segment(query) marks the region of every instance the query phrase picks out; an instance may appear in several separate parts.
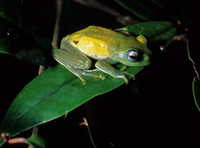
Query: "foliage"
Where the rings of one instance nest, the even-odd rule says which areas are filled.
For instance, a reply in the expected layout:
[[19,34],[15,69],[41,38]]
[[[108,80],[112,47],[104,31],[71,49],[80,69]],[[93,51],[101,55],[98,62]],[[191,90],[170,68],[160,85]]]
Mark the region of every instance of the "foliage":
[[[32,64],[50,66],[48,69],[28,83],[18,94],[8,109],[4,119],[1,124],[0,133],[9,133],[13,136],[39,125],[55,119],[68,113],[96,96],[104,94],[113,90],[124,84],[123,80],[114,79],[107,75],[104,81],[93,78],[87,77],[87,85],[82,85],[81,81],[59,64],[55,66],[55,62],[51,56],[51,47],[50,42],[52,37],[48,33],[44,34],[40,34],[39,25],[34,24],[27,27],[25,22],[29,16],[25,15],[27,10],[22,1],[16,0],[0,0],[0,54],[8,54],[20,60],[32,63]],[[119,0],[114,0],[121,6],[130,12],[133,16],[137,18],[140,23],[130,24],[121,28],[117,29],[134,35],[138,35],[142,34],[147,37],[150,43],[157,43],[163,40],[166,44],[172,41],[174,36],[177,35],[177,24],[169,20],[173,19],[173,14],[165,17],[161,14],[166,14],[162,10],[165,4],[162,0],[153,0],[149,2],[138,0],[131,1]],[[194,78],[193,85],[193,92],[196,104],[199,110],[199,82]],[[144,67],[132,67],[127,70],[135,75],[141,71]],[[70,1],[66,3],[69,5],[64,4],[64,8],[70,6]],[[63,19],[70,20],[70,15],[68,15],[69,18],[61,18]],[[162,12],[158,15],[157,11]]]

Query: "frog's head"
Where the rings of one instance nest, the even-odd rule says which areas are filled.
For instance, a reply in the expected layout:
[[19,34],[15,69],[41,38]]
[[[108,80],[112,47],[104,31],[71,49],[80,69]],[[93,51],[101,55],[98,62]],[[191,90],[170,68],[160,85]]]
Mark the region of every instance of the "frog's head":
[[115,61],[117,61],[125,65],[130,66],[144,66],[149,64],[150,62],[150,58],[151,52],[147,47],[147,39],[142,35],[140,35],[135,38],[136,39],[136,43],[134,43],[134,47],[127,48],[127,49],[120,52],[114,57]]

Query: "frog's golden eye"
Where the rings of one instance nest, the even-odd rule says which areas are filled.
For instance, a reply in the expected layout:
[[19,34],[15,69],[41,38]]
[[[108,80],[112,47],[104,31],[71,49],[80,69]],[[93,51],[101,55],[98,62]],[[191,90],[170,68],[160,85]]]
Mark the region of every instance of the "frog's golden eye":
[[139,56],[140,52],[139,54],[138,49],[134,49],[136,48],[129,50],[128,50],[127,54],[128,52],[128,60],[130,61],[134,61],[138,60],[138,59],[140,55]]

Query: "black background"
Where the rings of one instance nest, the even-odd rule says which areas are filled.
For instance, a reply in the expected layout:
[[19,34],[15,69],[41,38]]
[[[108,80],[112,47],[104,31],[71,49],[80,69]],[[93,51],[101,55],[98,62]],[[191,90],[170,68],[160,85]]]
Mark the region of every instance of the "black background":
[[[198,121],[187,112],[198,113],[193,100],[191,84],[194,74],[191,64],[187,58],[187,56],[184,42],[173,42],[164,52],[161,52],[157,46],[153,45],[149,45],[153,52],[152,63],[136,76],[136,81],[130,81],[129,85],[124,85],[111,92],[97,97],[68,114],[67,118],[62,117],[40,126],[39,131],[40,136],[45,139],[48,148],[63,147],[85,147],[89,148],[92,147],[86,128],[79,125],[83,117],[87,117],[95,142],[98,148],[127,147],[142,147],[146,145],[159,147],[168,146],[182,146],[188,143],[188,138],[192,135],[192,131],[198,131]],[[0,98],[0,119],[2,119],[9,105],[22,88],[37,75],[38,66],[22,61],[20,61],[9,55],[0,55],[0,65],[1,69],[0,74],[1,89]],[[77,14],[70,13],[66,14],[70,19],[63,21],[61,26],[63,35],[89,25],[98,25],[111,28],[121,27],[121,25],[112,17],[95,9],[86,7],[72,2],[70,7],[78,11],[77,13],[83,12],[79,18]],[[26,6],[29,17],[26,22],[28,26],[32,25],[40,26],[38,32],[42,31],[42,35],[47,36],[51,36],[54,22],[54,9],[52,9],[52,15],[49,14],[51,8],[55,7],[53,1],[46,2],[41,1],[39,6],[35,1],[30,1]],[[176,8],[181,7],[180,2],[176,1],[173,5],[167,4],[168,8],[170,7],[170,13],[175,14]],[[124,14],[130,14],[118,6],[110,2],[106,2]],[[27,147],[21,145],[13,146],[6,145],[3,147]],[[22,134],[21,136],[28,136],[31,132],[29,131]],[[190,25],[189,28],[188,37],[191,39]],[[191,45],[192,51],[195,46]],[[195,55],[194,58],[198,57],[194,51]]]

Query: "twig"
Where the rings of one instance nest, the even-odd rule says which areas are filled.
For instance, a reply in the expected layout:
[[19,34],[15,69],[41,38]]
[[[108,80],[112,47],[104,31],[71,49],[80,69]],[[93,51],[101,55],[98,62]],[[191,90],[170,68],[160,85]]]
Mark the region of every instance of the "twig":
[[121,14],[115,10],[103,4],[96,0],[73,0],[76,2],[89,7],[95,8],[107,13],[116,17],[122,16],[121,15]]
[[[60,27],[60,22],[62,10],[63,0],[56,0],[56,15],[54,29],[53,35],[52,42],[51,41],[52,48],[58,48],[59,33]],[[45,66],[41,65],[39,66],[38,75],[39,75],[45,70]]]
[[29,142],[25,139],[27,138],[18,137],[16,138],[12,138],[7,141],[8,144],[28,144],[29,146]]
[[[2,140],[8,144],[27,144],[28,146],[28,148],[34,148],[34,146],[30,143],[29,143],[27,139],[22,137],[10,138],[10,134],[8,133],[2,133],[0,136],[1,139],[2,137]],[[34,128],[33,128],[32,132],[32,136],[37,136],[38,134],[38,128],[36,127]]]
[[102,3],[101,3],[97,0],[73,0],[76,2],[80,4],[85,5],[85,6],[94,8],[104,12],[110,15],[115,17],[118,22],[124,25],[127,25],[131,23],[134,23],[139,22],[137,20],[132,18],[133,17],[127,16],[125,16],[119,13],[119,12],[112,8]]
[[200,77],[198,71],[196,67],[196,65],[194,61],[191,56],[189,45],[189,41],[186,35],[187,34],[180,34],[182,35],[177,35],[173,37],[172,41],[184,41],[186,44],[186,48],[188,59],[192,64],[193,69],[195,73],[197,80],[200,80]]
[[83,122],[80,123],[80,126],[85,126],[87,128],[89,136],[91,142],[93,147],[96,148],[97,148],[93,138],[92,133],[87,120],[84,116],[83,118]]
[[58,48],[59,33],[60,27],[60,23],[62,10],[62,6],[64,1],[62,0],[56,0],[56,18],[54,28],[54,30],[52,42],[51,44],[53,48]]
[[10,138],[10,134],[8,133],[1,133],[0,135],[0,139],[4,141],[5,143],[12,144],[29,144],[27,140],[25,139],[27,138],[20,137],[14,138]]
[[38,136],[38,127],[34,127],[32,130],[32,135],[30,136]]
[[38,75],[39,75],[45,70],[45,66],[41,65],[39,66]]
[[184,40],[186,41],[186,48],[189,61],[192,63],[193,69],[196,75],[196,77],[199,81],[200,79],[200,78],[199,74],[195,65],[195,63],[191,56],[189,46],[189,40],[188,39]]

